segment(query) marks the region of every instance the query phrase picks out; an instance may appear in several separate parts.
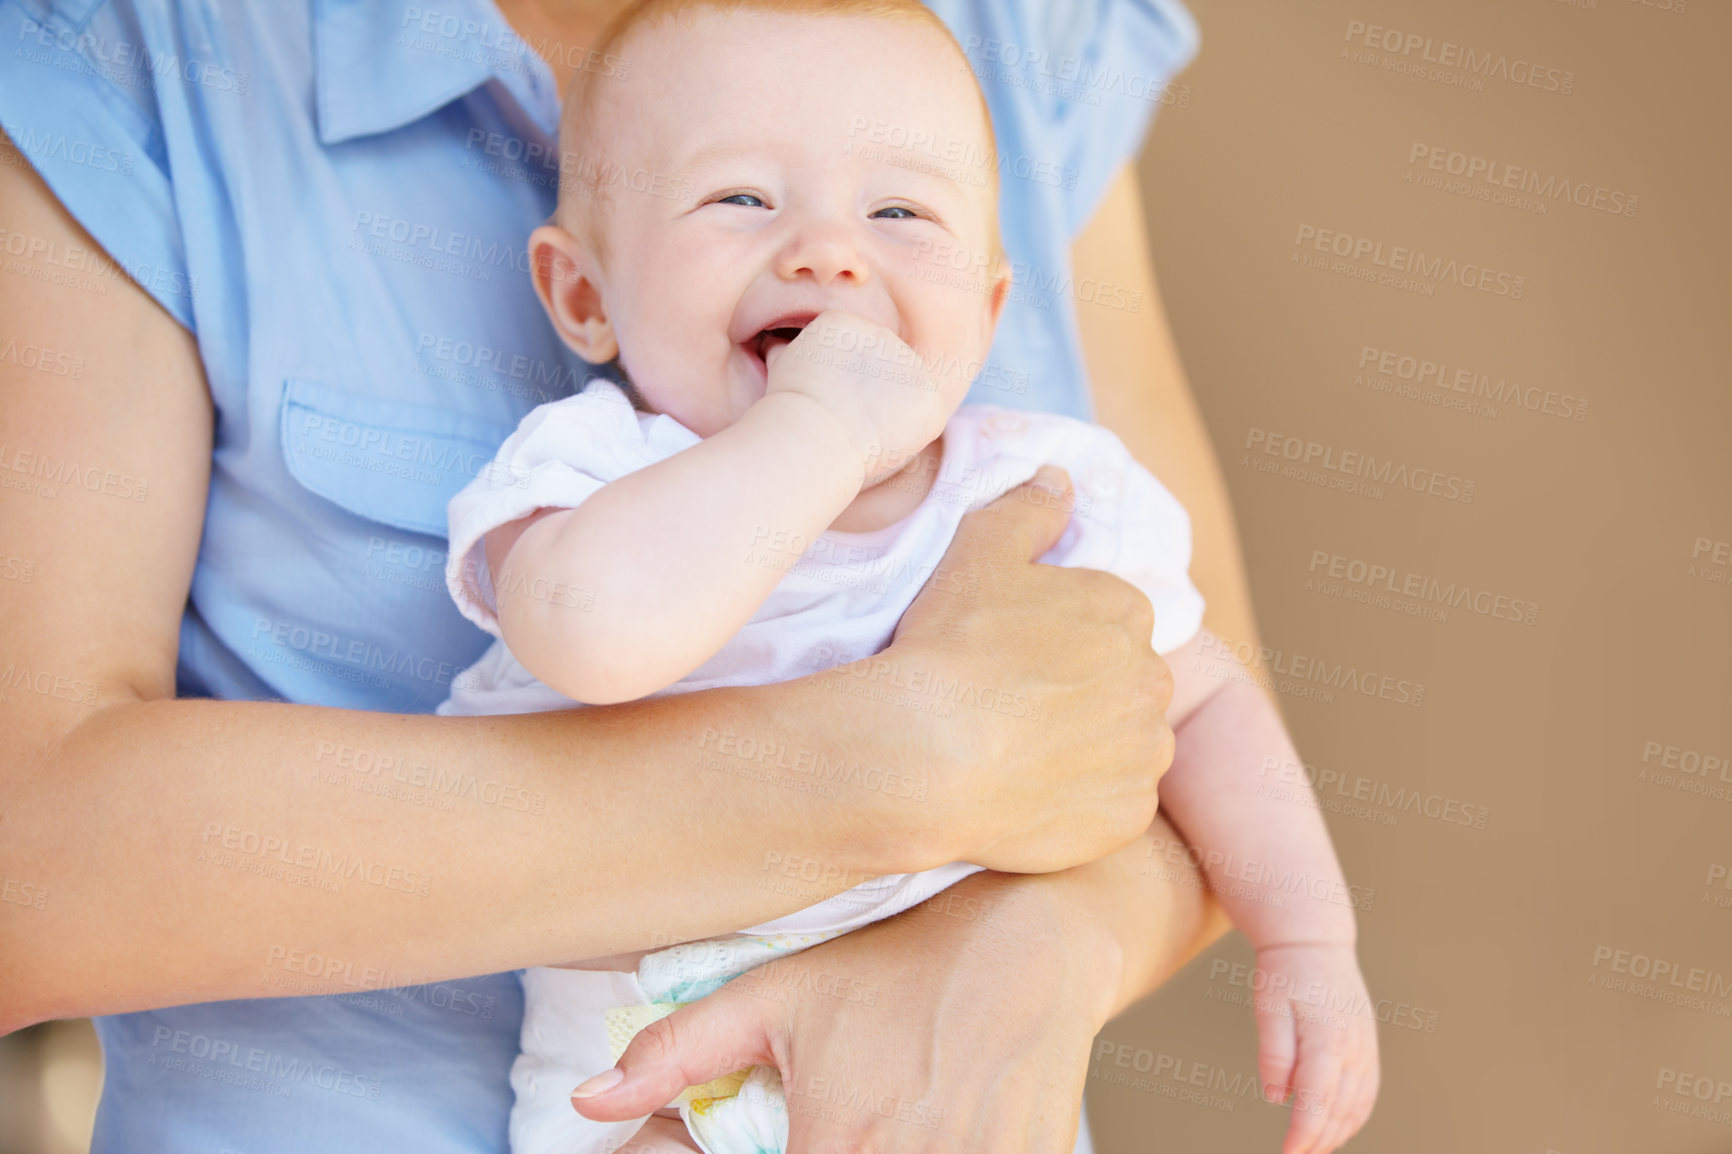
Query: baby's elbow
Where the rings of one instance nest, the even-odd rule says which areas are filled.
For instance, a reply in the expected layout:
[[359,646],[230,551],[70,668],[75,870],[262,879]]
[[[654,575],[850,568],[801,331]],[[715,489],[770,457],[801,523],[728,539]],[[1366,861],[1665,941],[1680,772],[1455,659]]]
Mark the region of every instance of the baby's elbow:
[[548,679],[547,684],[563,695],[581,704],[595,706],[619,704],[637,700],[650,695],[663,686],[648,683],[647,679],[627,674],[623,676],[613,670],[579,669],[557,683]]
[[615,622],[586,614],[573,614],[562,606],[502,598],[499,605],[500,632],[508,649],[531,675],[563,696],[586,705],[611,705],[637,700],[657,692],[678,679],[678,674],[669,676],[645,646],[645,638],[633,631],[622,631]]
[[608,638],[582,635],[553,638],[544,635],[542,644],[513,651],[528,672],[561,695],[585,705],[612,705],[637,700],[664,688],[668,681],[633,657],[597,656],[629,652],[629,647],[619,645]]

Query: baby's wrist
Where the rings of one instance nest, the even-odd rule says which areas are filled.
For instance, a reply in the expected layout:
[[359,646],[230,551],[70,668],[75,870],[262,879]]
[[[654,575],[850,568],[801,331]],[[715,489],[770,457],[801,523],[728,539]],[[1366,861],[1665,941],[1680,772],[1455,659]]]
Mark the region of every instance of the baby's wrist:
[[1316,896],[1307,892],[1280,892],[1280,905],[1264,901],[1247,901],[1236,894],[1223,895],[1223,903],[1234,922],[1256,950],[1275,950],[1281,946],[1337,946],[1351,950],[1358,939],[1358,920],[1349,901],[1346,883],[1330,888],[1330,896]]
[[767,392],[748,412],[773,421],[790,432],[791,438],[817,447],[823,460],[845,460],[860,477],[864,477],[870,453],[870,439],[852,427],[852,423],[816,397],[794,390]]
[[1312,935],[1308,936],[1284,935],[1277,937],[1261,938],[1256,935],[1249,935],[1253,949],[1259,954],[1288,950],[1309,950],[1319,952],[1339,952],[1355,955],[1357,947],[1356,939],[1352,932],[1344,935]]
[[1317,903],[1308,909],[1301,905],[1266,911],[1275,917],[1236,916],[1235,920],[1257,952],[1289,948],[1340,949],[1351,953],[1356,949],[1357,935],[1356,921],[1350,908],[1326,903]]

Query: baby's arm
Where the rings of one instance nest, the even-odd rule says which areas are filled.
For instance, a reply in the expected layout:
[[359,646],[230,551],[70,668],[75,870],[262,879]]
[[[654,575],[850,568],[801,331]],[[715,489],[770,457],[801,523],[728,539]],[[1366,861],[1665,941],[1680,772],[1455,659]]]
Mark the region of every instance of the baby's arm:
[[[814,331],[850,330],[877,343],[901,342],[888,330],[847,313],[825,312],[794,341],[771,355],[768,391],[738,419],[690,448],[608,483],[575,508],[544,510],[489,532],[485,547],[501,634],[516,659],[541,682],[577,701],[598,705],[632,700],[658,691],[700,666],[749,621],[787,570],[850,503],[887,458],[904,462],[941,433],[947,413],[919,389],[890,389],[832,356],[812,357]],[[567,597],[549,597],[548,589],[583,591],[580,609]]]
[[[546,510],[488,534],[487,549],[502,637],[518,661],[542,682],[579,702],[602,704],[631,700],[659,690],[703,663],[749,620],[802,550],[852,501],[860,486],[864,462],[835,418],[806,396],[774,392],[757,401],[738,421],[688,449],[607,484],[577,508]],[[548,588],[584,590],[583,609],[544,594]]]
[[1162,809],[1202,854],[1201,865],[1235,923],[1258,948],[1297,943],[1353,945],[1356,925],[1342,873],[1319,810],[1264,786],[1272,770],[1293,766],[1298,757],[1274,706],[1265,693],[1250,683],[1250,675],[1205,632],[1166,658],[1174,676],[1174,700],[1168,715],[1176,736],[1175,758],[1159,786]]
[[[1302,777],[1295,788],[1289,768],[1299,761],[1273,703],[1240,665],[1203,633],[1182,649],[1166,656],[1176,685],[1169,715],[1176,739],[1174,762],[1160,784],[1161,809],[1194,847],[1213,892],[1257,950],[1258,967],[1251,991],[1259,1032],[1259,1073],[1268,1097],[1295,1097],[1286,1148],[1287,1154],[1333,1150],[1361,1127],[1375,1099],[1378,1077],[1375,1023],[1355,957],[1356,924],[1350,895],[1323,821]],[[1266,783],[1279,780],[1284,788],[1273,792]]]

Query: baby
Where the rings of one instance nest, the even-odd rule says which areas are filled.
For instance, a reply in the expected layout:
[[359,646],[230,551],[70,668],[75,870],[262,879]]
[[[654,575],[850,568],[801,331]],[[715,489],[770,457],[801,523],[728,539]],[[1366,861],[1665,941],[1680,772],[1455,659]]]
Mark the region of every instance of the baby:
[[[564,182],[556,218],[530,241],[538,292],[556,330],[590,364],[616,363],[627,389],[597,377],[580,394],[536,408],[450,508],[449,587],[463,613],[500,640],[457,681],[443,714],[517,713],[796,678],[878,654],[944,553],[962,517],[1056,464],[1076,479],[1075,514],[1045,563],[1109,570],[1142,589],[1156,609],[1152,645],[1170,658],[1177,757],[1160,786],[1163,809],[1194,845],[1222,903],[1258,951],[1260,1075],[1267,1092],[1297,1102],[1287,1153],[1333,1150],[1362,1125],[1376,1086],[1375,1026],[1363,1012],[1328,1024],[1305,1010],[1309,993],[1364,1007],[1352,912],[1328,836],[1315,811],[1258,792],[1263,767],[1295,758],[1273,705],[1245,683],[1199,676],[1203,601],[1188,579],[1189,519],[1170,494],[1107,432],[1071,419],[960,404],[988,351],[1010,285],[997,234],[997,159],[986,105],[955,39],[917,0],[644,0],[613,23],[598,48],[633,60],[629,83],[582,76],[566,108],[561,150],[605,178]],[[981,867],[959,862],[921,873],[871,879],[808,908],[728,937],[524,974],[526,1004],[510,1134],[515,1154],[613,1151],[645,1122],[596,1123],[572,1111],[571,1088],[614,1062],[634,1031],[763,962],[910,908]],[[786,1149],[787,1115],[777,1070],[755,1068],[683,1093],[676,1103],[692,1139],[709,1154]],[[962,163],[922,164],[919,153],[849,147],[861,119],[903,126]],[[767,772],[716,742],[693,771]],[[689,1149],[664,1116],[639,1138],[645,1149]],[[607,189],[609,172],[657,173],[645,192]],[[964,275],[932,254],[970,254]]]

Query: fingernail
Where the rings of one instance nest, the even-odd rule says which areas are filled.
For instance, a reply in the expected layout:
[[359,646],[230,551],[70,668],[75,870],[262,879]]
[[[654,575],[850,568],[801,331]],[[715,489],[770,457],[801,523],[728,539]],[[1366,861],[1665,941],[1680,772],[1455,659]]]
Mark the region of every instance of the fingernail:
[[625,1079],[625,1071],[616,1067],[589,1078],[571,1091],[572,1099],[586,1099],[603,1093],[615,1087]]
[[1054,494],[1063,494],[1065,487],[1062,474],[1056,467],[1043,464],[1031,480],[1032,485]]

